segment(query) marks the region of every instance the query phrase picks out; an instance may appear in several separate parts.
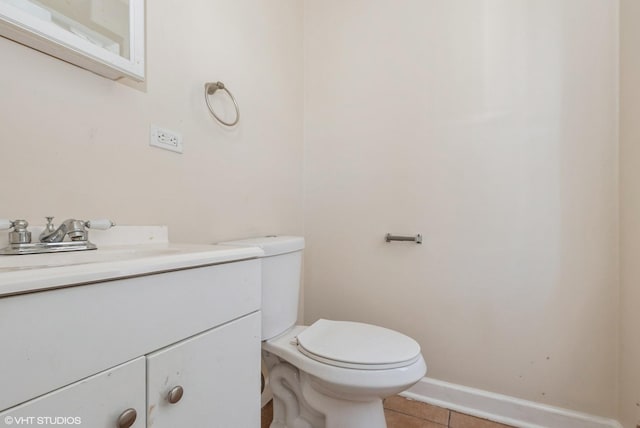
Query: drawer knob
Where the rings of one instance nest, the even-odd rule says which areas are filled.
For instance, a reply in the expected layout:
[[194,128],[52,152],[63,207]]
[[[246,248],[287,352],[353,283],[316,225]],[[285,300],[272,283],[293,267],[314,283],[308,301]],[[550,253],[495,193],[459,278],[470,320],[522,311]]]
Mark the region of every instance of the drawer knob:
[[132,408],[129,408],[120,415],[118,419],[118,428],[128,428],[132,426],[136,420],[137,416],[136,410]]
[[184,391],[183,387],[181,386],[177,386],[173,388],[172,388],[168,394],[168,399],[169,403],[174,404],[178,403],[181,399],[183,397]]

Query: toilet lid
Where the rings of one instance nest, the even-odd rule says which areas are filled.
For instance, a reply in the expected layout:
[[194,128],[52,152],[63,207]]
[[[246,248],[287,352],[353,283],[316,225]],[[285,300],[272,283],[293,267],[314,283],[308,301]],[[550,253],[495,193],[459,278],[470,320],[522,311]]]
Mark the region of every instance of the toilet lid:
[[308,357],[324,363],[341,367],[363,369],[386,369],[404,367],[411,364],[420,358],[420,346],[416,341],[409,337],[392,330],[372,325],[361,323],[320,319],[300,333],[297,337],[297,345],[299,350]]

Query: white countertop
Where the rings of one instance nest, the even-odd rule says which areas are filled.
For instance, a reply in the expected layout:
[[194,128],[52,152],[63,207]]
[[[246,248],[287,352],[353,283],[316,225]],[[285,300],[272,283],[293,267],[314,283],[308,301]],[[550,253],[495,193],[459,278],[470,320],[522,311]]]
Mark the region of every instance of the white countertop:
[[97,250],[25,255],[0,256],[0,296],[4,296],[120,278],[235,261],[260,257],[265,253],[257,247],[232,247],[220,245],[204,245],[170,244],[162,233],[152,239],[143,240],[144,243],[133,243],[131,239],[126,245],[101,245],[98,240],[94,241],[98,246]]

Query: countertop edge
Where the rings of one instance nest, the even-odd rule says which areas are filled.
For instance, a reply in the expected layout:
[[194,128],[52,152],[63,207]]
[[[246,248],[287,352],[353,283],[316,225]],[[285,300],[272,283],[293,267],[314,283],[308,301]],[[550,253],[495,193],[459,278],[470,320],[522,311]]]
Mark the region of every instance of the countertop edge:
[[[58,266],[43,269],[23,270],[0,273],[0,298],[30,293],[69,287],[129,277],[147,275],[162,272],[187,269],[259,258],[265,254],[259,247],[227,247],[211,245],[201,245],[199,246],[189,246],[192,250],[186,250],[177,254],[151,256],[122,260],[90,263],[74,265]],[[8,256],[12,257],[29,257],[27,256]]]

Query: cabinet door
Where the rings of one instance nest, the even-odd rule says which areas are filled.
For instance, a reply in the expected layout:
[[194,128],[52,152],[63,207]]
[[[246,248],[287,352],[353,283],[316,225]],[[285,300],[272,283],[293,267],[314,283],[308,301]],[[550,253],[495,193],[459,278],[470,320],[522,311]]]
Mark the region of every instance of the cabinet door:
[[[145,413],[145,358],[141,357],[57,390],[0,413],[0,420],[4,425],[51,426],[55,425],[70,426],[81,426],[95,428],[113,428],[122,427],[142,428],[146,426]],[[129,409],[134,409],[136,417],[134,424],[119,423],[119,419],[132,418],[133,411]],[[122,414],[128,410],[127,415]]]
[[260,363],[261,355],[260,332],[260,313],[256,312],[193,337],[147,356],[147,419],[149,427],[158,428],[256,428],[260,426]]

